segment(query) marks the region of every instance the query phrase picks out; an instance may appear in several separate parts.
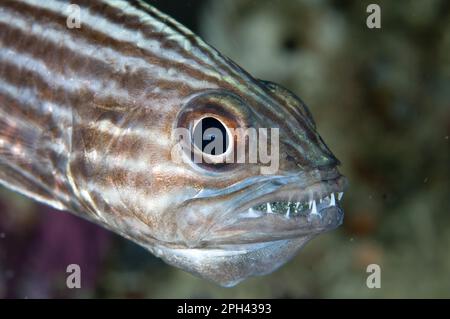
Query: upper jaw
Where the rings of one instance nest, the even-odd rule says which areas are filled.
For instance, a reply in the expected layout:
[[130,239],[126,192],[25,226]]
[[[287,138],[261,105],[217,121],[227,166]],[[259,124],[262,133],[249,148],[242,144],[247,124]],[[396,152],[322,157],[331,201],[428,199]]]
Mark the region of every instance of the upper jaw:
[[203,245],[210,247],[224,247],[228,245],[260,243],[292,238],[311,236],[334,229],[342,223],[343,217],[343,211],[340,204],[347,184],[346,178],[340,175],[335,169],[327,172],[323,172],[319,175],[315,174],[316,178],[297,180],[287,177],[288,182],[278,179],[266,187],[270,191],[266,192],[247,190],[247,194],[255,194],[249,198],[245,195],[245,200],[238,200],[238,204],[229,212],[223,215],[204,236],[202,240]]

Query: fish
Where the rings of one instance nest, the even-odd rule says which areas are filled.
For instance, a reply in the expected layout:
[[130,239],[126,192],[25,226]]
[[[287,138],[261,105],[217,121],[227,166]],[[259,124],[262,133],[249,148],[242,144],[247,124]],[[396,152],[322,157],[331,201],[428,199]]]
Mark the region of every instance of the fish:
[[[334,229],[342,224],[344,214],[341,202],[348,181],[339,171],[340,163],[318,133],[316,124],[306,104],[290,90],[272,82],[257,79],[184,26],[144,1],[136,0],[79,0],[70,2],[58,0],[1,0],[0,8],[0,184],[31,199],[91,221],[143,247],[169,264],[225,287],[231,287],[250,277],[269,274],[291,260],[308,241],[320,234]],[[237,145],[250,146],[252,131],[262,136],[259,152],[266,144],[266,160],[259,156],[251,162],[246,154],[237,159]]]

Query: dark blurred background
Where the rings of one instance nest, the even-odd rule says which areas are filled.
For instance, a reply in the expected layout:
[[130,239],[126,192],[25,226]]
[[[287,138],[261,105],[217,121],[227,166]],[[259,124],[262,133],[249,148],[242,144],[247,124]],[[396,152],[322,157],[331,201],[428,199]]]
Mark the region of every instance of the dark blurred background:
[[[356,297],[450,297],[450,158],[449,154],[450,112],[450,2],[445,0],[356,1],[244,0],[161,0],[148,2],[182,22],[258,78],[279,82],[296,93],[309,105],[324,139],[342,163],[342,172],[349,178],[350,186],[344,197],[345,219],[343,226],[312,241],[289,263],[271,275],[250,279],[234,288],[221,288],[167,265],[136,245],[81,219],[34,203],[3,188],[0,192],[0,298],[36,298],[123,297],[127,298],[204,297],[294,298],[313,297],[337,298]],[[82,271],[82,289],[66,289],[66,266],[71,263],[80,264]],[[366,8],[371,2],[381,5],[382,29],[368,29]],[[373,263],[381,266],[381,289],[368,289],[366,266]]]

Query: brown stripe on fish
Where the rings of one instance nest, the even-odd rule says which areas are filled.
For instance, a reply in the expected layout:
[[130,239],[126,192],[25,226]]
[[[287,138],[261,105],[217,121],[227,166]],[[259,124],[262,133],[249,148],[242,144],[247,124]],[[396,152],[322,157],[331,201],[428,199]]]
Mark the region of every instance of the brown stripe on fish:
[[[86,2],[85,5],[88,6],[83,13],[83,31],[75,29],[67,32],[66,21],[67,17],[62,9],[57,6],[53,7],[45,2],[37,9],[29,4],[20,3],[24,7],[18,9],[39,10],[39,15],[34,12],[30,12],[36,16],[36,20],[43,23],[54,22],[48,26],[58,31],[62,31],[62,37],[67,37],[67,41],[84,41],[86,45],[85,51],[94,52],[96,48],[111,49],[112,57],[102,56],[105,61],[113,61],[113,64],[117,64],[124,60],[124,57],[143,59],[142,67],[149,68],[150,65],[154,70],[156,66],[161,66],[162,70],[171,68],[176,69],[183,65],[183,73],[190,75],[186,80],[189,82],[200,79],[204,82],[208,80],[208,75],[212,81],[218,80],[217,76],[213,77],[201,72],[206,71],[200,67],[195,68],[194,60],[192,55],[180,55],[184,52],[181,47],[177,50],[164,47],[164,42],[161,41],[167,34],[155,32],[154,28],[147,31],[152,35],[149,37],[144,35],[144,39],[154,41],[149,45],[135,46],[135,41],[142,37],[140,33],[144,30],[134,29],[127,29],[129,16],[124,16],[123,11],[113,12],[108,16],[108,11],[102,11],[96,15],[92,15],[94,9],[98,8],[101,9],[109,8],[106,4],[99,1],[100,2]],[[84,49],[80,45],[76,51],[72,51],[73,55]],[[157,53],[162,49],[167,50],[167,54],[163,55]],[[101,25],[107,23],[109,28],[114,28],[117,30],[109,30]],[[171,77],[171,81],[179,81],[179,77]],[[137,66],[134,60],[127,65]],[[127,68],[122,65],[122,67],[118,66],[119,71]],[[188,60],[191,65],[184,63]],[[89,48],[89,44],[95,48]],[[114,21],[110,19],[119,18]],[[137,39],[135,33],[139,34]],[[160,76],[165,74],[160,72]]]
[[[73,48],[69,45],[65,47],[61,45],[61,41],[57,39],[41,38],[41,33],[44,29],[31,32],[25,29],[16,29],[9,24],[1,25],[13,36],[23,40],[11,43],[6,43],[12,53],[17,53],[18,55],[9,54],[9,61],[19,63],[20,68],[29,68],[34,72],[40,72],[43,77],[53,85],[61,86],[68,91],[75,91],[81,89],[85,89],[93,94],[98,95],[108,88],[106,97],[125,100],[134,92],[142,92],[145,83],[150,83],[142,80],[150,77],[143,72],[132,70],[125,64],[110,64],[104,60],[119,61],[120,54],[111,50],[113,55],[101,51],[101,47],[97,47],[92,43],[90,48],[86,45],[83,50],[76,50],[77,44],[83,49],[83,43],[77,43],[77,37],[64,40],[72,43]],[[127,65],[140,65],[130,58]],[[56,61],[65,60],[64,68]],[[48,60],[48,52],[52,52],[52,60]],[[149,68],[150,64],[145,64],[144,67]],[[126,74],[125,80],[120,77]],[[100,52],[94,54],[95,49]],[[129,91],[125,91],[123,84]],[[20,57],[26,61],[20,61]],[[36,47],[36,43],[41,44]]]
[[[155,81],[148,80],[153,77],[147,74],[147,70],[153,67],[149,64],[146,72],[130,72],[125,75],[114,69],[109,71],[110,67],[102,61],[85,56],[79,58],[70,51],[64,53],[65,48],[59,48],[57,44],[50,43],[48,48],[54,51],[59,52],[60,56],[67,60],[67,70],[70,66],[70,71],[65,71],[66,75],[60,80],[52,82],[52,84],[62,85],[66,90],[75,91],[81,89],[88,90],[83,95],[87,93],[94,95],[97,100],[101,100],[97,104],[102,105],[110,103],[117,105],[125,105],[129,99],[129,94],[133,94],[133,92],[145,92],[150,90],[144,87],[147,83],[152,84],[160,90],[164,92],[165,87],[174,87],[172,80],[166,81],[159,79]],[[45,62],[40,61],[35,63],[44,64],[43,68],[45,73],[57,75],[61,66],[55,65],[50,69]],[[129,61],[129,65],[135,65],[134,61]],[[42,59],[45,59],[45,52],[42,52]],[[17,50],[20,52],[26,48],[21,48]],[[66,77],[72,81],[64,81]],[[84,74],[84,78],[80,79],[78,78]],[[102,79],[109,79],[107,83]],[[185,89],[190,89],[184,84]],[[36,71],[36,66],[32,64],[34,68]],[[79,92],[74,93],[80,96]],[[114,81],[115,77],[119,80]],[[117,92],[123,92],[118,95]],[[127,91],[123,91],[126,87]]]
[[[219,72],[223,75],[229,75],[230,71],[235,72],[237,71],[230,68],[228,60],[211,47],[207,45],[198,37],[189,30],[166,15],[157,11],[148,4],[140,0],[132,0],[128,2],[139,11],[135,11],[141,15],[142,17],[144,13],[152,17],[157,21],[162,21],[164,29],[167,33],[168,29],[173,32],[170,38],[173,42],[177,42],[179,47],[192,54],[189,54],[189,60],[197,62],[199,65],[203,65],[203,71],[208,71],[206,68],[207,65],[214,66],[215,72]],[[234,84],[238,84],[238,82],[234,82]],[[241,83],[245,83],[243,80]]]
[[[169,17],[156,10],[145,2],[138,0],[133,0],[126,3],[105,1],[105,6],[98,6],[102,9],[112,5],[119,10],[112,15],[113,19],[119,16],[119,12],[123,13],[128,18],[136,17],[141,18],[145,17],[146,19],[137,24],[132,24],[131,27],[138,35],[142,32],[146,40],[158,39],[160,47],[165,50],[171,49],[184,54],[179,56],[179,63],[184,65],[185,69],[187,62],[192,68],[194,64],[202,74],[202,78],[206,81],[209,75],[224,87],[231,87],[234,89],[241,89],[244,96],[249,85],[254,85],[255,80],[246,72],[229,59],[207,44],[189,30]],[[143,23],[148,21],[149,16],[154,18],[149,24]],[[137,9],[133,11],[128,3]],[[121,22],[128,27],[128,22]],[[157,26],[162,26],[163,33]]]
[[[19,65],[10,63],[10,61],[1,58],[4,54],[0,53],[0,60],[2,64],[0,87],[0,94],[16,100],[17,103],[15,107],[9,108],[12,116],[17,113],[19,119],[27,119],[27,123],[32,123],[37,126],[47,125],[50,132],[54,131],[55,135],[61,134],[61,122],[68,125],[72,122],[72,113],[66,98],[66,90],[56,88],[38,74],[28,69],[23,68]],[[2,52],[8,51],[5,48]],[[9,107],[5,104],[5,108]]]

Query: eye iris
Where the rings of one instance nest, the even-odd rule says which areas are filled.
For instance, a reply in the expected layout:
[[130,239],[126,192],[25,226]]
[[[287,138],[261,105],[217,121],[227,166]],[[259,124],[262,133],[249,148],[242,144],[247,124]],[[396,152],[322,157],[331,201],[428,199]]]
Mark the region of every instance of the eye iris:
[[229,143],[227,131],[224,125],[222,122],[212,117],[207,117],[200,120],[197,124],[194,129],[193,135],[193,139],[194,145],[204,153],[210,155],[220,155],[226,152],[228,148]]

